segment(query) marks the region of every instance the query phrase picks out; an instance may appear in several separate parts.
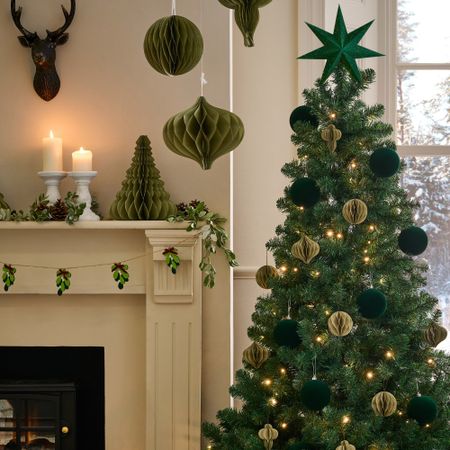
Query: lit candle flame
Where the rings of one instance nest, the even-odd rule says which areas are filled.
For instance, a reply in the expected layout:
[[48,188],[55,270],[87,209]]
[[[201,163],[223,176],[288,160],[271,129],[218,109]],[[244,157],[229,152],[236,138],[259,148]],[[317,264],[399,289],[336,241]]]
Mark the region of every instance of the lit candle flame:
[[53,139],[54,139],[54,134],[52,130],[50,130],[49,135],[50,138]]

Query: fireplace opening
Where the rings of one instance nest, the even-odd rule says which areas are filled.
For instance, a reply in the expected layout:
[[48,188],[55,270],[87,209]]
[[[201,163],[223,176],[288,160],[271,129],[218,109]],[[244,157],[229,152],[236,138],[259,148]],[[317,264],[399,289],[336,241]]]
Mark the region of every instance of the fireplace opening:
[[96,347],[0,347],[0,450],[105,450],[104,348]]

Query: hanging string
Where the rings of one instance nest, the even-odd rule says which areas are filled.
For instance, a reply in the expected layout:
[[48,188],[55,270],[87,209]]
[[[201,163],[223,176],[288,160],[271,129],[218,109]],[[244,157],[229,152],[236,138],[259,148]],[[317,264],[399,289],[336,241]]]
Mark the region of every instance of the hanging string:
[[421,395],[419,387],[419,383],[417,379],[416,379],[417,395],[419,397],[421,397]]
[[[206,79],[206,75],[204,71],[204,55],[203,53],[201,58],[200,65],[200,73],[201,71],[200,80],[200,92],[202,98],[204,95],[204,88],[207,83],[208,83]],[[204,5],[203,0],[199,0],[200,2],[200,31],[203,36],[203,29],[204,9]]]
[[317,354],[314,354],[314,357],[312,361],[312,365],[313,375],[312,380],[317,380]]
[[171,15],[176,15],[176,0],[172,0],[172,4]]
[[268,266],[268,250],[266,250],[266,266]]
[[291,301],[289,298],[288,303],[288,313],[287,318],[290,319],[291,319],[290,313],[291,311]]

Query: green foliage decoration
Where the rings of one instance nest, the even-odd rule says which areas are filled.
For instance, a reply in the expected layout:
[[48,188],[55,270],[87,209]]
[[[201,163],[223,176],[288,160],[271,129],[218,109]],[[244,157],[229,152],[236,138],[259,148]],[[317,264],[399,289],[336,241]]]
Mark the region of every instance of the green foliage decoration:
[[202,36],[200,31],[194,23],[184,17],[176,15],[162,18],[155,22],[149,29],[145,37],[144,44],[144,51],[148,62],[155,70],[164,75],[181,75],[186,73],[193,69],[198,63],[202,57],[204,44]]
[[254,47],[254,34],[258,24],[260,16],[259,9],[269,4],[273,0],[219,0],[221,4],[228,8],[235,10],[235,20],[238,27],[242,33],[244,38],[244,45],[247,47]]
[[191,232],[200,228],[203,245],[203,255],[199,267],[204,274],[204,278],[203,282],[206,287],[213,288],[215,284],[216,274],[216,270],[213,264],[212,256],[217,253],[218,250],[222,251],[230,267],[234,267],[239,266],[235,255],[231,250],[227,248],[228,235],[223,226],[227,220],[216,213],[210,212],[205,203],[201,201],[194,200],[187,204],[182,203],[177,206],[177,213],[167,219],[170,222],[182,222],[187,221],[188,225],[186,231]]
[[129,282],[129,278],[130,278],[128,270],[129,266],[127,264],[118,262],[120,263],[114,263],[111,268],[111,273],[112,271],[114,281],[117,282],[118,286],[119,289],[122,290],[127,282]]
[[58,296],[62,296],[64,292],[70,288],[71,282],[71,276],[72,276],[71,272],[66,269],[61,268],[57,270],[56,279],[57,292]]
[[164,183],[161,178],[153,157],[149,138],[143,135],[139,137],[136,143],[135,151],[130,168],[126,171],[126,177],[122,184],[121,190],[118,192],[114,201],[110,208],[110,215],[112,219],[119,220],[164,220],[176,212],[176,205],[170,201],[170,196],[164,188]]
[[166,265],[171,269],[172,274],[176,274],[177,270],[181,263],[180,258],[178,254],[178,250],[173,247],[169,247],[171,248],[166,248],[163,252],[163,254],[165,258]]
[[4,198],[4,193],[3,195],[0,191],[0,210],[9,210],[10,208],[8,204]]
[[236,114],[209,104],[202,95],[193,106],[177,114],[168,120],[164,127],[163,134],[164,140],[169,149],[178,155],[192,159],[200,164],[203,170],[209,170],[216,159],[234,150],[241,142],[244,136],[244,126],[241,120]]
[[4,290],[7,292],[10,288],[10,287],[14,285],[15,282],[17,269],[11,265],[9,264],[5,264],[3,265],[2,274],[2,280],[4,284]]

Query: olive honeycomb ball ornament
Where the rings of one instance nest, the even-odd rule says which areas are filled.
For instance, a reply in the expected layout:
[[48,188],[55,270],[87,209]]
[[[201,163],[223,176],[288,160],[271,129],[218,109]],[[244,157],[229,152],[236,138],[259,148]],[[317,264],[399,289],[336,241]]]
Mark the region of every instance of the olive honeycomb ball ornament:
[[291,252],[293,256],[302,261],[303,263],[308,264],[319,254],[320,248],[319,244],[314,241],[304,234],[303,233],[299,241],[295,242],[291,248]]
[[310,107],[305,105],[303,105],[294,109],[291,114],[289,119],[291,128],[295,133],[295,126],[297,122],[309,123],[312,127],[317,128],[319,124],[319,120]]
[[300,336],[298,334],[298,322],[294,320],[290,319],[283,319],[277,323],[273,331],[273,338],[277,345],[290,348],[295,348],[299,346],[301,342]]
[[398,238],[398,244],[400,249],[407,255],[412,256],[416,256],[422,254],[426,249],[428,245],[428,237],[425,231],[419,227],[411,226],[401,232]]
[[328,320],[328,328],[331,334],[338,337],[343,337],[348,335],[351,331],[353,327],[353,321],[351,317],[347,312],[339,311],[332,314]]
[[387,308],[387,300],[384,294],[380,291],[376,289],[370,288],[361,293],[357,298],[357,302],[360,314],[364,317],[368,319],[375,319],[381,317],[385,312]]
[[300,397],[303,404],[310,410],[315,411],[319,411],[329,404],[331,399],[331,391],[327,383],[322,380],[313,380],[306,382],[303,386],[300,392]]
[[438,412],[437,404],[432,397],[426,396],[421,396],[419,395],[411,399],[407,407],[407,413],[409,417],[415,420],[422,426],[432,423],[436,419]]
[[390,177],[394,175],[399,171],[400,167],[400,158],[398,154],[394,149],[386,148],[381,148],[374,151],[371,156],[369,162],[370,168],[374,174],[378,177],[382,178],[386,178]]
[[336,449],[337,450],[356,450],[356,447],[348,442],[347,440],[342,440],[340,444]]
[[371,404],[373,410],[377,416],[387,417],[393,415],[397,409],[397,401],[394,395],[387,391],[383,391],[376,394],[373,398]]
[[193,69],[201,59],[203,52],[203,39],[200,31],[195,24],[186,18],[176,15],[162,18],[155,22],[149,29],[145,37],[144,44],[144,51],[148,62],[155,70],[164,75],[181,75],[186,73]]
[[269,356],[269,351],[267,348],[256,342],[253,342],[249,347],[244,350],[242,359],[243,363],[246,363],[255,369],[261,368],[264,363],[268,360]]
[[289,189],[289,197],[296,206],[306,208],[310,208],[314,206],[319,202],[321,194],[320,190],[316,182],[309,178],[305,177],[296,179]]
[[424,333],[424,338],[427,343],[432,347],[436,347],[447,338],[447,330],[443,327],[436,323],[432,323]]
[[342,212],[344,219],[349,223],[353,225],[361,224],[366,220],[368,213],[368,209],[366,205],[362,200],[357,199],[353,199],[346,202],[343,207]]
[[270,281],[278,276],[278,273],[275,267],[268,265],[264,265],[257,270],[256,275],[256,281],[258,285],[259,286],[264,289],[271,289],[270,285]]

